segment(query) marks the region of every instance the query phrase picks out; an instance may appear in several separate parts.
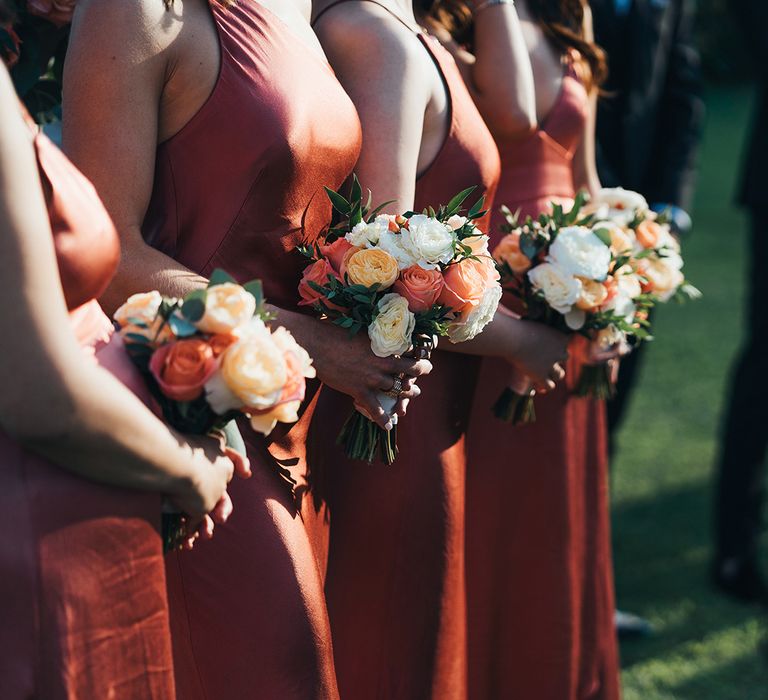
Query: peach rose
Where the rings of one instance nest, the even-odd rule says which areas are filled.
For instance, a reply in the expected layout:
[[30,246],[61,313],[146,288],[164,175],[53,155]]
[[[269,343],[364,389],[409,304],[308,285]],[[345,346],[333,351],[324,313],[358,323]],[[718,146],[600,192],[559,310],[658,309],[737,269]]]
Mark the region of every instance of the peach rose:
[[448,307],[453,311],[460,314],[472,307],[477,306],[483,298],[485,291],[488,286],[489,272],[486,265],[483,261],[467,258],[458,263],[450,265],[444,270],[444,287],[437,301]]
[[225,283],[207,288],[206,297],[205,312],[202,318],[194,324],[201,332],[217,334],[229,334],[239,327],[246,325],[254,316],[256,309],[256,299],[240,285],[233,283]]
[[495,259],[503,263],[506,263],[514,273],[520,275],[525,273],[531,266],[531,261],[521,252],[520,245],[520,240],[521,234],[518,230],[505,235],[495,249],[493,254]]
[[299,305],[303,305],[314,306],[321,301],[331,308],[343,312],[342,308],[329,302],[321,292],[313,288],[310,283],[322,286],[328,285],[329,277],[340,280],[339,276],[328,261],[323,258],[311,264],[305,269],[301,280],[299,284],[299,294],[301,298]]
[[346,273],[351,283],[370,287],[378,284],[380,290],[385,290],[392,286],[398,277],[399,271],[397,260],[386,251],[376,248],[359,251],[350,256],[346,263]]
[[164,297],[157,291],[143,293],[135,294],[129,297],[123,305],[118,308],[114,315],[114,319],[120,328],[120,335],[125,339],[129,334],[142,336],[147,339],[152,346],[157,347],[174,339],[174,333],[158,314]]
[[418,265],[414,265],[402,271],[399,278],[393,286],[393,290],[407,300],[410,311],[415,313],[428,311],[437,301],[445,284],[442,273],[438,270],[425,270]]
[[579,298],[576,302],[576,306],[583,311],[593,311],[605,303],[608,297],[608,290],[604,283],[599,282],[585,278],[578,277],[582,284],[581,294]]
[[27,0],[27,8],[30,13],[44,18],[59,27],[63,27],[71,22],[77,0]]
[[339,238],[330,245],[320,244],[320,251],[323,256],[327,258],[331,266],[339,277],[343,277],[348,257],[361,249],[354,246],[344,238]]
[[164,345],[155,351],[150,360],[149,368],[164,395],[176,401],[193,401],[202,395],[205,384],[217,370],[217,364],[212,348],[207,342],[197,338],[192,338],[178,341]]
[[655,221],[647,219],[638,225],[635,232],[638,241],[643,248],[652,249],[659,247],[664,237],[664,231],[662,226]]
[[225,350],[237,340],[236,336],[225,334],[217,334],[210,337],[208,340],[209,345],[210,345],[214,355],[217,358],[224,353]]

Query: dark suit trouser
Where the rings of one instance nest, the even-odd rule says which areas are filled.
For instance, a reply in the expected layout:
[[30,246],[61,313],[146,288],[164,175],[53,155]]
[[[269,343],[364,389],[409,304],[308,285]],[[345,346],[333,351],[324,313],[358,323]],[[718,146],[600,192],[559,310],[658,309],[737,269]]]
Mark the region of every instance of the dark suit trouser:
[[615,396],[607,402],[607,417],[609,448],[609,453],[612,465],[615,451],[615,438],[625,414],[628,409],[631,395],[638,380],[645,353],[646,343],[641,343],[628,355],[622,358],[620,364]]
[[764,499],[764,465],[768,443],[768,277],[764,265],[768,250],[768,207],[752,210],[752,233],[746,340],[734,369],[730,390],[730,400],[725,417],[720,459],[718,464],[715,519],[718,557],[749,557],[754,555],[761,526],[761,518]]

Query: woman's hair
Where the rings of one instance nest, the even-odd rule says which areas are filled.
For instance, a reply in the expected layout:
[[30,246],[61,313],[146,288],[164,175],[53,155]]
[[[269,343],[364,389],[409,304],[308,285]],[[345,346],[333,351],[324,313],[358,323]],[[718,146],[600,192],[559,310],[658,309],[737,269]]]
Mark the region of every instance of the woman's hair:
[[[590,88],[601,85],[607,76],[607,65],[605,52],[592,41],[586,39],[584,35],[584,20],[586,0],[533,0],[527,4],[529,12],[553,45],[564,54],[576,50],[579,54],[585,84]],[[473,27],[471,10],[468,4],[460,0],[417,0],[416,7],[437,21],[451,33],[457,42],[472,47]]]

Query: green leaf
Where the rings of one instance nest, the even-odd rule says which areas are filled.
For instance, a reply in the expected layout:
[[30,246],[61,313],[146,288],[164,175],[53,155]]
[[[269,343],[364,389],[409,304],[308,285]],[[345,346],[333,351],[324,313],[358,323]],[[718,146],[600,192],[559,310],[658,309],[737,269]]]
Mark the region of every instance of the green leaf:
[[206,290],[201,289],[193,292],[186,296],[182,305],[182,313],[185,318],[193,323],[199,321],[205,315],[207,295]]
[[209,277],[208,287],[211,287],[229,283],[233,284],[237,284],[236,280],[224,270],[216,268]]
[[254,297],[256,301],[256,306],[257,310],[261,310],[265,302],[263,290],[263,285],[261,280],[252,280],[244,285],[244,289]]
[[[396,200],[388,200],[378,206],[372,211],[368,215],[368,222],[372,221],[380,212],[390,204],[396,202]],[[406,217],[408,216],[406,213]]]
[[340,213],[347,216],[351,213],[352,205],[341,194],[327,187],[324,187],[326,193],[335,209]]
[[460,192],[449,201],[445,208],[446,210],[446,216],[450,216],[458,212],[463,203],[471,193],[477,189],[477,186],[472,186]]
[[139,334],[133,333],[128,333],[125,335],[125,339],[131,341],[132,344],[147,346],[149,344],[149,340],[144,336]]
[[350,199],[351,203],[355,203],[362,206],[362,188],[356,174],[353,173],[352,178],[352,183],[350,195]]
[[611,245],[611,241],[610,230],[603,228],[598,228],[593,230],[594,235],[603,243],[608,247],[612,246]]
[[485,197],[483,196],[471,207],[467,215],[467,218],[472,219],[481,218],[483,209],[485,202]]
[[168,324],[175,335],[180,338],[189,337],[197,333],[197,329],[195,326],[182,316],[174,315],[168,319]]

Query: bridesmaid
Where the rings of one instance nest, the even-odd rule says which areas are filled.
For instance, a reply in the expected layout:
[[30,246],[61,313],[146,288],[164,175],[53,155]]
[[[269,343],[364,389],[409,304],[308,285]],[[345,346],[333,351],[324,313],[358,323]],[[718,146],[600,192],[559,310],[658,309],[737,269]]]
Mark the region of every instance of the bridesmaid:
[[[7,700],[34,698],[174,698],[171,646],[160,532],[161,493],[198,520],[217,506],[220,520],[227,515],[228,501],[221,500],[234,466],[210,438],[189,441],[171,431],[144,406],[144,385],[96,300],[118,265],[118,235],[91,185],[42,134],[25,124],[7,71],[0,61],[0,318],[5,337],[0,374],[0,696]],[[0,0],[0,23],[10,18],[5,1]]]
[[[440,345],[454,353],[438,352],[433,373],[421,382],[424,393],[399,426],[400,455],[392,467],[349,462],[326,436],[334,436],[351,408],[349,399],[333,391],[321,395],[315,426],[323,441],[313,453],[313,464],[325,474],[331,521],[331,539],[326,588],[340,692],[344,698],[462,698],[466,696],[465,647],[464,530],[465,433],[480,359],[463,353],[492,354],[522,362],[544,389],[562,374],[557,362],[565,358],[565,337],[542,326],[501,316],[475,342],[453,348],[446,342]],[[499,174],[498,153],[491,136],[466,89],[451,56],[416,23],[424,5],[397,1],[324,0],[316,3],[315,28],[337,74],[357,106],[363,126],[363,149],[355,171],[380,201],[392,200],[391,213],[445,203],[460,190],[475,184],[492,201]]]
[[[279,320],[313,356],[320,378],[367,408],[384,428],[390,421],[375,399],[375,389],[389,390],[400,371],[415,377],[431,369],[427,361],[374,358],[366,338],[349,343],[344,331],[296,312],[303,259],[293,249],[305,236],[314,237],[330,221],[330,206],[322,186],[339,187],[352,171],[360,152],[360,125],[355,109],[335,78],[308,23],[308,3],[297,0],[79,0],[75,14],[65,74],[64,145],[73,158],[94,181],[114,219],[122,240],[123,262],[104,300],[110,308],[132,291],[155,288],[175,296],[201,286],[214,268],[222,267],[241,281],[260,277]],[[325,514],[310,488],[306,454],[307,429],[317,399],[312,388],[300,422],[267,440],[246,434],[254,477],[232,485],[236,516],[219,532],[215,545],[168,559],[168,571],[177,686],[182,698],[334,698],[337,694],[329,629],[322,588]],[[418,387],[410,387],[402,399],[418,395]],[[281,473],[297,482],[293,492]]]
[[[517,428],[507,427],[489,416],[504,377],[504,365],[495,359],[484,359],[468,437],[470,467],[467,480],[467,569],[470,698],[515,697],[543,700],[613,700],[619,697],[616,639],[612,622],[614,608],[608,501],[604,402],[571,397],[585,348],[573,349],[565,383],[548,396],[537,398],[537,423]],[[535,217],[554,201],[569,204],[578,189],[599,190],[594,153],[594,131],[597,88],[606,73],[603,53],[593,42],[589,5],[581,0],[516,1],[522,32],[513,61],[501,63],[492,60],[502,49],[485,29],[516,13],[513,3],[436,2],[432,16],[443,26],[441,36],[457,57],[465,78],[499,145],[503,171],[496,201]],[[519,108],[501,123],[495,106],[512,89],[518,93]],[[501,215],[496,211],[491,230],[498,241]]]

